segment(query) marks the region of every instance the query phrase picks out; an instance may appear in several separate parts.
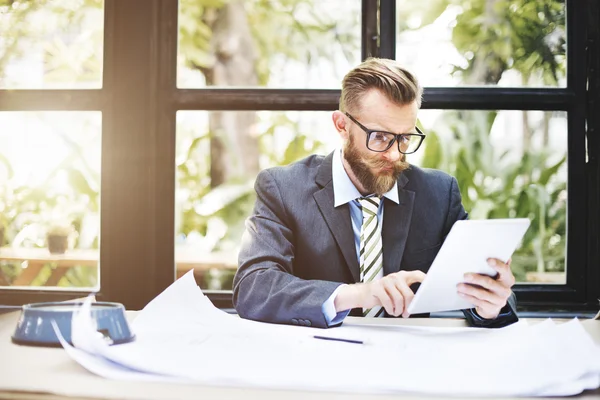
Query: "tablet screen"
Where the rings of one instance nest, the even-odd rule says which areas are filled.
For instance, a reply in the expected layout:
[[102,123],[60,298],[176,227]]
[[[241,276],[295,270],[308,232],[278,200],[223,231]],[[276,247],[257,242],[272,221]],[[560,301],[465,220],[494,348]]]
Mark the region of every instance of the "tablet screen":
[[467,309],[475,307],[457,294],[457,285],[464,280],[464,273],[476,273],[494,276],[497,272],[487,264],[487,258],[496,258],[504,261],[508,260],[519,245],[530,224],[529,219],[521,219],[462,220],[455,222],[430,268],[425,279],[420,286],[408,309],[409,313],[413,314]]

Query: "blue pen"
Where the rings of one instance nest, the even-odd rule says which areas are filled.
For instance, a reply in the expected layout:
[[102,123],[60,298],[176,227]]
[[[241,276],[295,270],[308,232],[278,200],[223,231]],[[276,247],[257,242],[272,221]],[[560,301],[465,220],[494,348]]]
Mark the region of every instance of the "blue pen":
[[314,338],[317,339],[327,340],[344,342],[349,343],[360,344],[364,344],[364,342],[363,341],[350,339],[338,338],[322,336],[315,335]]

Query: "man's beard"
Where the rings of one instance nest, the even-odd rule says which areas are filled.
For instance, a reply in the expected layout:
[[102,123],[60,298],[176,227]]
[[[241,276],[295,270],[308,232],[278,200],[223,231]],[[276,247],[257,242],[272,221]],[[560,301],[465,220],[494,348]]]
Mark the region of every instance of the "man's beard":
[[[383,160],[365,160],[360,155],[354,140],[354,136],[350,135],[349,140],[344,146],[343,151],[343,155],[355,176],[368,194],[372,193],[378,196],[381,196],[391,190],[400,175],[404,170],[408,169],[410,165],[406,160],[406,155],[402,153],[402,157],[398,162],[394,163]],[[390,168],[390,170],[380,171],[380,169],[385,167]],[[373,170],[380,172],[377,175]]]

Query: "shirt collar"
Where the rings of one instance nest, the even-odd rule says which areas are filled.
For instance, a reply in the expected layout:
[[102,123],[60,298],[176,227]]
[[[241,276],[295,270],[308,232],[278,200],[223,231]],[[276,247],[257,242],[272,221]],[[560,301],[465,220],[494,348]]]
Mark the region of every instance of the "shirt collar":
[[[362,196],[350,179],[344,168],[342,161],[342,150],[338,148],[334,151],[332,163],[332,174],[334,194],[334,207],[340,206],[356,199]],[[399,204],[397,181],[390,190],[386,193],[383,196],[396,203]]]

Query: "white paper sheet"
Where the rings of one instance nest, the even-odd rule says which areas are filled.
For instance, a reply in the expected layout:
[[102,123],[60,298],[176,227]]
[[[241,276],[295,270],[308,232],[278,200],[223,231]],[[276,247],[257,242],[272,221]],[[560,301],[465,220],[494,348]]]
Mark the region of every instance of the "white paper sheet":
[[[268,324],[245,320],[216,309],[201,292],[191,274],[186,274],[144,308],[132,325],[136,338],[135,342],[110,347],[95,331],[88,304],[73,318],[73,348],[65,347],[71,357],[94,373],[113,379],[131,379],[166,380],[234,386],[369,393],[396,393],[405,392],[464,396],[475,395],[511,396],[564,395],[579,393],[585,389],[597,387],[600,379],[600,351],[577,320],[558,325],[550,320],[531,326],[521,323],[497,330],[399,327],[381,326],[344,326],[330,330]],[[363,344],[314,339],[314,335],[360,340]]]

